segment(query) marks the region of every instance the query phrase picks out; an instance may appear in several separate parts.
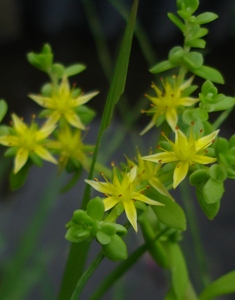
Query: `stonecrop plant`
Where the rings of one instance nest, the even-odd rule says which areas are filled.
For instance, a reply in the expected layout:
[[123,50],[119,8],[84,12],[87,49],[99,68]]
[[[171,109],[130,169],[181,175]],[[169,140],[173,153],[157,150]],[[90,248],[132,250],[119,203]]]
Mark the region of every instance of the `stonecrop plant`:
[[[218,92],[220,85],[225,83],[220,71],[204,64],[203,50],[206,46],[207,24],[217,19],[217,15],[211,12],[197,13],[200,0],[176,0],[177,12],[168,14],[169,19],[183,34],[183,45],[173,47],[164,61],[158,63],[149,69],[155,76],[144,101],[148,102],[149,108],[141,110],[150,120],[140,133],[140,137],[151,132],[154,137],[154,143],[151,149],[133,149],[133,156],[123,156],[123,161],[117,162],[114,157],[109,168],[97,159],[104,132],[110,124],[115,105],[124,91],[131,46],[138,6],[138,1],[134,0],[124,35],[103,113],[96,145],[84,144],[85,132],[95,116],[95,111],[88,106],[90,101],[94,101],[98,91],[85,92],[80,88],[70,83],[70,77],[78,74],[85,70],[84,64],[75,64],[68,67],[54,62],[52,49],[49,44],[45,44],[40,53],[30,52],[27,57],[30,64],[48,75],[50,81],[42,86],[38,94],[30,94],[29,98],[44,108],[28,122],[15,114],[11,115],[12,122],[8,125],[0,125],[0,144],[7,149],[4,157],[13,157],[13,165],[10,180],[12,189],[18,189],[25,183],[30,167],[34,164],[40,167],[44,159],[56,165],[60,174],[66,172],[73,175],[71,181],[63,190],[65,192],[77,184],[84,169],[86,174],[84,195],[78,195],[80,203],[65,226],[66,230],[65,237],[71,248],[57,300],[79,299],[82,292],[89,278],[104,258],[120,263],[103,281],[98,288],[92,292],[91,299],[101,299],[107,290],[130,269],[145,252],[149,252],[153,261],[170,275],[165,277],[169,287],[164,300],[201,300],[214,299],[218,296],[235,293],[235,271],[232,271],[209,283],[205,281],[199,288],[194,286],[180,242],[183,238],[189,216],[174,192],[177,188],[189,192],[188,183],[193,186],[198,203],[207,218],[212,221],[219,212],[220,204],[224,191],[224,184],[227,179],[235,179],[235,133],[228,141],[223,135],[223,130],[219,128],[235,105],[235,98]],[[143,244],[130,254],[127,244],[130,231],[142,236]],[[86,256],[93,241],[99,244],[101,250],[85,271]],[[4,299],[10,299],[7,279],[0,287]],[[7,111],[6,101],[0,100],[0,119],[3,119]],[[220,112],[214,122],[210,120],[214,112]],[[193,83],[199,77],[202,86]],[[125,151],[120,143],[120,151]],[[197,275],[202,277],[199,270]]]

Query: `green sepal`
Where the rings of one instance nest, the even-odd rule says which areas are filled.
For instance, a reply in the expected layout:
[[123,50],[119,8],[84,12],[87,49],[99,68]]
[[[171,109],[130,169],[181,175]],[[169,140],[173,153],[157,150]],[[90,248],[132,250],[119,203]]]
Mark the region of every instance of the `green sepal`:
[[83,229],[77,226],[73,226],[69,228],[66,233],[65,236],[66,239],[71,242],[79,243],[86,240],[90,235],[90,231],[87,229]]
[[95,197],[95,198],[89,201],[87,207],[87,213],[92,219],[100,221],[102,220],[104,213],[104,205],[103,200],[99,197]]
[[202,54],[201,54],[197,52],[190,52],[183,56],[183,60],[185,64],[189,70],[201,68],[203,64],[203,58]]
[[17,153],[19,149],[16,147],[12,147],[8,149],[7,149],[5,153],[4,152],[4,157],[9,157],[16,156]]
[[81,120],[83,124],[87,125],[93,120],[96,115],[96,112],[92,109],[88,107],[85,105],[80,105],[82,106],[77,106],[75,109],[75,110],[77,114]]
[[30,152],[29,155],[30,158],[35,165],[39,167],[42,167],[43,162],[41,158],[35,153],[34,152]]
[[86,66],[82,64],[75,64],[73,65],[68,67],[64,70],[64,74],[68,77],[76,75],[80,73],[86,69]]
[[113,261],[117,261],[126,259],[128,255],[127,250],[126,244],[125,243],[122,239],[121,237],[116,234],[112,236],[111,239],[110,243],[106,244],[107,245],[102,245],[102,251],[104,255],[108,258]]
[[185,26],[177,16],[172,13],[168,13],[167,15],[170,20],[183,32],[184,32],[186,27]]
[[194,69],[189,70],[196,75],[204,79],[211,80],[213,82],[221,84],[224,84],[224,80],[220,72],[213,68],[206,66],[201,66],[200,68]]
[[169,70],[175,67],[175,65],[173,65],[170,61],[166,60],[166,61],[161,62],[152,67],[149,71],[152,73],[156,74],[159,73]]
[[199,24],[199,25],[208,23],[213,21],[218,18],[218,15],[214,13],[210,12],[206,12],[204,13],[203,13],[197,16],[195,22],[195,24]]
[[8,106],[5,100],[1,99],[0,102],[0,123],[4,117],[5,116],[7,112]]
[[192,14],[196,11],[199,5],[199,0],[178,0],[176,1],[177,7],[180,11],[181,9],[191,13]]
[[13,191],[18,189],[22,187],[25,183],[27,179],[31,165],[30,161],[26,161],[28,162],[15,174],[14,175],[13,170],[10,174],[10,187]]

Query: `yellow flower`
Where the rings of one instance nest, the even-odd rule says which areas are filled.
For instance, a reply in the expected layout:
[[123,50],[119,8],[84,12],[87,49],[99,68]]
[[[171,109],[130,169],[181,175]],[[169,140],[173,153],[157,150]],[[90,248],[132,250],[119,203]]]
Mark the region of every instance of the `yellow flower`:
[[145,133],[157,124],[160,125],[165,118],[167,122],[174,132],[178,121],[177,108],[181,106],[191,106],[198,102],[200,98],[192,98],[188,96],[188,91],[186,94],[187,96],[182,95],[185,90],[191,85],[193,78],[193,76],[179,87],[177,83],[177,78],[172,78],[173,82],[169,82],[168,77],[165,81],[161,80],[164,90],[164,91],[160,90],[153,82],[151,86],[155,91],[158,97],[153,97],[148,95],[144,95],[152,102],[151,106],[152,106],[149,110],[145,112],[153,116],[151,122],[147,126],[140,134],[142,135]]
[[130,167],[137,166],[137,173],[141,181],[142,182],[146,181],[156,190],[163,195],[164,195],[174,201],[173,197],[170,195],[166,188],[163,184],[158,177],[158,172],[161,168],[161,164],[157,164],[153,162],[143,160],[139,151],[137,151],[137,164],[131,160],[127,159],[128,166]]
[[70,89],[70,86],[67,78],[65,76],[60,83],[59,89],[53,89],[51,97],[46,97],[39,95],[29,95],[30,98],[36,102],[41,106],[49,110],[50,111],[49,116],[48,123],[53,124],[57,123],[60,119],[60,118],[64,118],[69,124],[79,129],[85,130],[84,124],[82,123],[80,118],[75,111],[77,107],[82,105],[88,102],[92,98],[98,94],[98,92],[93,92],[86,94],[81,94],[74,98],[73,95],[73,90]]
[[209,164],[215,162],[216,158],[206,156],[207,152],[206,148],[208,148],[214,141],[219,131],[217,130],[208,135],[198,139],[195,139],[192,130],[188,139],[183,132],[176,128],[175,135],[175,144],[165,136],[164,136],[170,144],[172,148],[172,152],[161,148],[159,148],[165,152],[158,153],[148,156],[141,157],[144,160],[151,161],[157,163],[163,163],[178,162],[175,168],[173,175],[173,188],[176,188],[179,184],[186,176],[190,165],[194,165],[195,163],[204,164]]
[[53,156],[46,150],[44,146],[45,140],[52,132],[55,128],[55,126],[46,124],[42,128],[38,130],[37,124],[32,122],[31,126],[27,126],[19,117],[12,113],[12,118],[13,124],[9,134],[0,137],[0,144],[10,147],[14,148],[16,151],[16,155],[14,163],[14,173],[17,173],[26,163],[30,155],[31,154],[35,154],[43,159],[51,162],[56,164],[57,162]]
[[94,147],[90,145],[86,145],[82,143],[81,134],[81,130],[77,129],[76,128],[73,132],[69,126],[65,126],[58,132],[57,139],[57,140],[52,141],[48,141],[47,146],[48,148],[53,149],[60,155],[59,162],[59,167],[61,171],[66,165],[69,159],[73,159],[71,160],[76,163],[74,164],[80,163],[84,168],[88,170],[88,167],[87,154],[89,154],[93,151]]
[[90,180],[84,180],[89,184],[96,190],[105,194],[106,198],[104,199],[105,211],[106,211],[112,208],[117,204],[121,202],[123,205],[128,219],[136,232],[137,232],[137,216],[135,204],[135,201],[140,201],[152,205],[164,205],[149,198],[143,194],[144,190],[148,187],[140,184],[139,177],[137,173],[137,166],[135,166],[127,173],[125,173],[120,177],[116,167],[113,168],[113,176],[112,183],[105,179],[107,182],[102,182]]

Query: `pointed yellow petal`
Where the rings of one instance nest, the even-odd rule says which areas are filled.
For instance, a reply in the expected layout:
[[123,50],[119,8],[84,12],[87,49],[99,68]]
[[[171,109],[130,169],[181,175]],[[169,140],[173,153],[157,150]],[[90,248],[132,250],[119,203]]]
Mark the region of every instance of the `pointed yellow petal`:
[[29,97],[30,98],[38,104],[43,107],[47,108],[51,109],[49,108],[54,108],[54,104],[53,103],[52,98],[40,96],[41,95],[36,95],[30,94]]
[[137,226],[137,215],[135,206],[133,202],[133,201],[129,200],[131,201],[123,201],[123,203],[125,211],[127,218],[133,227],[136,232],[138,231]]
[[219,130],[217,130],[208,135],[203,137],[196,141],[196,150],[197,152],[208,147],[214,140],[219,132]]
[[166,119],[168,123],[174,132],[178,121],[178,116],[175,108],[170,108],[172,109],[168,109],[166,112]]
[[85,127],[82,123],[80,119],[77,115],[78,114],[74,113],[71,109],[69,112],[65,114],[65,117],[69,124],[79,129],[84,130],[85,128]]
[[50,128],[51,126],[55,126],[55,125],[59,120],[61,117],[61,115],[56,111],[54,111],[47,120],[45,124],[43,125]]
[[158,119],[154,116],[151,121],[140,133],[140,135],[142,135],[146,133],[148,131],[153,127],[156,125],[156,119]]
[[184,98],[180,98],[178,101],[178,105],[187,106],[191,106],[199,101],[199,98],[196,98],[186,97]]
[[52,163],[57,164],[57,162],[55,158],[51,155],[49,151],[48,151],[44,148],[41,146],[37,145],[34,150],[37,155],[43,159]]
[[42,140],[46,138],[53,132],[56,127],[56,125],[52,123],[51,124],[47,122],[45,123],[44,123],[40,130],[39,129],[36,133],[36,141],[38,141]]
[[177,157],[176,157],[175,153],[171,151],[167,151],[169,152],[163,152],[147,156],[142,157],[143,160],[151,161],[157,163],[165,163],[177,161],[180,159]]
[[97,91],[93,92],[91,92],[78,97],[74,102],[74,106],[78,106],[86,103],[91,99],[96,96],[99,92]]
[[183,150],[188,148],[188,142],[187,138],[181,130],[178,129],[174,132],[176,133],[175,144],[177,146],[178,150],[184,151]]
[[117,198],[115,197],[107,197],[109,198],[105,198],[103,201],[105,207],[105,211],[106,211],[112,208],[119,202]]
[[18,144],[18,139],[19,141],[18,137],[12,136],[13,135],[8,135],[6,136],[1,136],[0,139],[0,144],[2,144],[2,145],[11,147],[12,146],[17,146]]
[[188,172],[189,164],[189,162],[187,161],[180,161],[177,165],[174,171],[173,178],[173,188],[175,189],[179,184],[186,176]]
[[26,149],[22,148],[20,148],[17,153],[15,158],[14,165],[14,172],[15,174],[24,166],[28,159],[29,153],[30,152]]
[[194,162],[202,164],[210,164],[216,161],[218,159],[202,155],[196,155],[194,158]]
[[60,97],[67,97],[70,93],[70,87],[69,82],[67,78],[68,77],[63,77],[63,80],[62,78],[59,90]]
[[106,194],[110,194],[112,192],[110,188],[110,184],[109,184],[105,182],[99,182],[91,180],[85,180],[85,182],[92,186],[94,189],[102,193]]
[[142,194],[140,194],[136,197],[135,198],[135,199],[150,205],[158,205],[163,206],[165,205],[157,201],[151,199]]
[[26,124],[15,114],[12,114],[12,118],[13,124],[14,127],[17,132],[22,134],[27,128]]
[[174,201],[175,201],[173,197],[170,194],[165,187],[160,181],[158,178],[154,177],[152,177],[149,181],[150,185],[154,188],[160,193],[163,195],[164,195]]

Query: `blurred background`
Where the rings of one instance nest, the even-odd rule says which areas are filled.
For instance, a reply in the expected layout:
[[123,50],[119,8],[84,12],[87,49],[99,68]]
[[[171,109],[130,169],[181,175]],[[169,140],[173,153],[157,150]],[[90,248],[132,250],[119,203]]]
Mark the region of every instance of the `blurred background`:
[[[119,2],[129,9],[133,1],[127,0],[120,1],[98,0],[94,1],[68,0],[0,0],[0,97],[9,103],[9,114],[15,112],[24,117],[31,114],[37,110],[37,105],[26,96],[30,93],[38,93],[42,84],[48,81],[46,75],[32,67],[26,60],[26,54],[31,51],[39,52],[44,43],[50,43],[55,54],[55,62],[60,62],[67,66],[76,62],[84,63],[87,67],[86,71],[71,79],[86,92],[99,89],[101,93],[88,104],[99,112],[102,112],[109,87],[109,80],[119,48],[126,22],[111,2]],[[58,291],[69,246],[68,242],[64,240],[65,226],[74,211],[78,207],[84,186],[82,182],[68,193],[53,201],[55,196],[48,188],[52,183],[55,189],[67,180],[66,176],[51,182],[56,173],[55,167],[45,163],[42,169],[33,168],[25,186],[17,192],[9,192],[7,178],[2,176],[0,206],[0,223],[1,227],[0,240],[0,284],[6,274],[5,270],[14,254],[19,252],[19,244],[24,250],[24,243],[31,243],[30,258],[23,267],[21,280],[25,282],[25,291],[19,287],[13,298],[5,300],[36,299],[54,299],[49,290]],[[150,86],[153,76],[147,70],[159,60],[165,59],[172,46],[181,45],[182,39],[180,32],[167,18],[167,12],[175,12],[175,0],[139,0],[138,21],[143,27],[153,54],[147,60],[143,52],[143,47],[134,37],[126,87],[125,107],[132,107]],[[199,208],[195,199],[193,204],[199,223],[199,227],[205,247],[205,251],[212,278],[216,278],[235,268],[234,217],[235,213],[234,194],[234,182],[227,182],[225,197],[222,202],[220,212],[213,222],[207,220]],[[206,64],[219,69],[224,76],[226,84],[219,87],[221,92],[230,96],[234,96],[235,84],[234,70],[235,66],[235,0],[203,0],[197,13],[211,11],[219,14],[219,19],[209,25],[208,43],[204,51]],[[164,275],[151,261],[146,254],[139,264],[126,275],[128,286],[124,282],[117,285],[115,290],[120,297],[109,295],[103,299],[151,299],[156,295],[155,299],[161,299],[166,291]],[[33,230],[32,221],[38,216],[40,223],[39,204],[46,194],[48,200],[43,207],[48,211],[48,221],[40,232],[35,231],[35,238],[38,234],[41,240],[27,239],[27,231]],[[115,264],[105,261],[88,284],[82,299],[87,299],[90,291]],[[123,160],[123,153],[130,155],[135,149],[126,137],[125,148],[114,154],[116,162]],[[221,134],[227,137],[234,133],[234,118],[232,113],[224,125]],[[91,126],[87,142],[95,142],[99,121],[99,115]],[[93,34],[94,28],[101,29],[100,41],[106,40],[104,47],[99,51]],[[131,130],[135,136],[146,123],[146,118],[140,118],[136,128]],[[195,251],[189,247],[188,256],[190,267],[193,268]],[[117,114],[115,121],[107,134],[107,137],[117,130],[119,119]],[[148,134],[141,143],[149,145],[151,138]],[[189,234],[185,235],[185,246],[191,242]],[[20,253],[18,260],[19,265],[23,260],[24,254]],[[133,234],[133,239],[140,243],[141,239]],[[122,298],[121,293],[128,288],[128,293]],[[122,125],[124,135],[129,128]],[[3,164],[1,174],[5,173]],[[233,296],[223,299],[235,299]],[[9,122],[9,115],[4,120]]]

